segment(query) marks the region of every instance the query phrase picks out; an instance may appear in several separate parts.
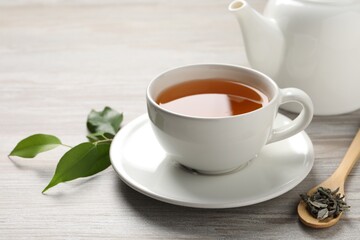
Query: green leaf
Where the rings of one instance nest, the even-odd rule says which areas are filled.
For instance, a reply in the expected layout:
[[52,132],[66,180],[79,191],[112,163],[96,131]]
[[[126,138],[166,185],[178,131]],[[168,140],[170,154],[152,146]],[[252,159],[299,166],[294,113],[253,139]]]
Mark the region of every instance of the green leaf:
[[101,112],[96,112],[98,111],[92,110],[89,114],[87,120],[87,127],[90,132],[91,133],[95,133],[99,132],[104,133],[110,133],[114,135],[120,130],[120,125],[123,120],[123,114],[118,112],[114,110],[109,107],[105,107]]
[[60,183],[73,180],[78,178],[87,177],[95,174],[104,170],[111,165],[109,156],[110,142],[94,144],[87,142],[86,143],[82,143],[74,147],[64,154],[64,155],[60,160],[56,168],[55,173],[52,179],[42,192],[44,193],[46,191],[50,188]]
[[8,156],[17,156],[25,158],[32,158],[36,156],[37,154],[56,148],[57,146],[62,145],[61,141],[56,137],[51,135],[41,134],[36,134],[31,136],[30,136],[20,141],[11,152]]

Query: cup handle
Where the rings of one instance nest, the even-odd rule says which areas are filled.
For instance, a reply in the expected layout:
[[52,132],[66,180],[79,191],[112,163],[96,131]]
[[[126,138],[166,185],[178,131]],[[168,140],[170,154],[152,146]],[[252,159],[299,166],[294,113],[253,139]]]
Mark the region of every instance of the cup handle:
[[299,89],[295,88],[287,88],[283,89],[280,89],[280,101],[279,105],[290,102],[296,102],[302,105],[302,109],[299,115],[292,121],[288,124],[278,128],[272,129],[270,136],[268,140],[267,144],[285,139],[296,134],[304,129],[308,126],[312,119],[313,115],[313,105],[311,100],[309,96],[303,91]]

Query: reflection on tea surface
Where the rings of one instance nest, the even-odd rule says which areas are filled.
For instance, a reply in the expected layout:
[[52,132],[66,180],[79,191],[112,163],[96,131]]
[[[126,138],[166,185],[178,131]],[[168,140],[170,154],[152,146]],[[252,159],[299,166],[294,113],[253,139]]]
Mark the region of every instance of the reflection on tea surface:
[[268,97],[260,91],[247,85],[234,81],[222,79],[209,79],[205,80],[194,80],[181,83],[173,86],[161,92],[157,99],[158,104],[165,109],[180,114],[198,117],[220,117],[237,115],[253,111],[263,106],[269,102]]

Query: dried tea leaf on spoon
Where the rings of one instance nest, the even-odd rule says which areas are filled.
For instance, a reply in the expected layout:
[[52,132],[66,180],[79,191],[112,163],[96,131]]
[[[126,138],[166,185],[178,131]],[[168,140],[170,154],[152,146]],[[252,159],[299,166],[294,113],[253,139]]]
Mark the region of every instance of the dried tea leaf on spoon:
[[327,188],[319,187],[315,193],[310,196],[306,194],[299,195],[306,204],[306,208],[311,215],[315,218],[322,220],[332,217],[336,218],[344,211],[348,210],[351,206],[348,206],[344,200],[344,196],[339,193],[338,194],[339,188],[333,191]]

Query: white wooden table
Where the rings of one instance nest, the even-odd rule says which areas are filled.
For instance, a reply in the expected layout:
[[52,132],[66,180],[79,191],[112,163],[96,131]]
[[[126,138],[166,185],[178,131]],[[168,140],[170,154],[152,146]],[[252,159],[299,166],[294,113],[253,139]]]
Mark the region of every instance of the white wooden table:
[[[111,168],[91,178],[58,185],[45,195],[40,194],[51,178],[58,160],[66,149],[61,148],[40,155],[34,159],[16,159],[12,162],[6,157],[19,140],[34,133],[49,133],[60,137],[63,142],[73,146],[85,140],[86,130],[85,123],[88,112],[93,108],[99,110],[107,105],[125,113],[125,124],[146,112],[145,99],[145,89],[150,80],[160,72],[179,65],[203,62],[221,62],[248,66],[238,25],[234,17],[226,9],[230,1],[212,0],[205,1],[131,0],[73,0],[1,0],[0,8],[0,239],[155,239],[185,238],[192,239],[252,239],[305,239],[309,238],[356,239],[360,234],[360,165],[354,168],[346,183],[347,201],[352,207],[337,226],[324,230],[314,230],[303,226],[297,218],[296,209],[300,194],[329,176],[341,159],[360,125],[360,111],[345,115],[329,117],[315,117],[307,131],[314,144],[316,159],[313,169],[305,180],[292,190],[275,199],[248,207],[219,210],[194,209],[176,206],[157,201],[136,192],[125,185]],[[258,0],[248,1],[261,12],[266,1]]]

